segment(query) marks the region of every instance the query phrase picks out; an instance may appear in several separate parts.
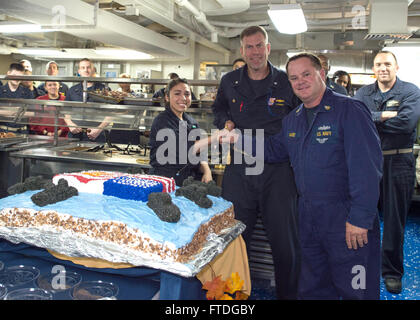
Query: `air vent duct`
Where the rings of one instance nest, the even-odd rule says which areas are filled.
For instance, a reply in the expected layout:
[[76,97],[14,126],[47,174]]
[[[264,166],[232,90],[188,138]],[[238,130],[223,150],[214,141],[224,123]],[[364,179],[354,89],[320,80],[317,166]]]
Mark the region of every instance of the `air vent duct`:
[[365,36],[364,40],[405,40],[411,37],[412,34],[408,31],[407,25],[409,0],[370,0],[370,18],[369,33]]
[[412,36],[412,34],[394,34],[386,33],[382,34],[378,33],[368,33],[364,38],[364,40],[406,40]]

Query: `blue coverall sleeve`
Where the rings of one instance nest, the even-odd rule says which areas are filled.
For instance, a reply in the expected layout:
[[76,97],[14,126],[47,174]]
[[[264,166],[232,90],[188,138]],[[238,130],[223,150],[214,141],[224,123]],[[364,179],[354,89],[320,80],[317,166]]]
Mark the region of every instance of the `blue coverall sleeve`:
[[[287,148],[283,141],[283,133],[281,132],[272,136],[262,138],[254,137],[256,136],[243,135],[243,145],[252,144],[252,152],[258,160],[262,160],[268,163],[276,163],[287,162],[289,159]],[[264,153],[262,154],[258,153],[257,150],[261,150],[257,147],[257,144],[264,145]]]
[[377,124],[377,123],[381,122],[381,117],[382,111],[376,111],[372,109],[374,107],[373,106],[369,104],[369,102],[366,97],[366,95],[367,87],[363,87],[358,90],[357,91],[354,97],[355,99],[360,101],[366,104],[366,105],[370,110],[373,121]]
[[417,124],[420,114],[420,90],[413,86],[412,90],[400,101],[400,105],[397,116],[389,119],[383,122],[378,123],[378,130],[380,127],[380,131],[384,133],[409,134],[416,128]]
[[71,96],[72,91],[71,93],[70,89],[67,93],[67,95],[65,97],[65,101],[72,101]]
[[289,157],[285,141],[285,137],[284,130],[280,131],[280,132],[265,139],[264,146],[264,158],[265,162],[270,163],[276,163],[285,162],[289,161]]
[[216,98],[212,106],[212,110],[214,115],[214,120],[213,122],[215,126],[219,129],[223,129],[227,120],[230,120],[229,111],[229,104],[226,96],[225,95],[224,88],[227,84],[224,78],[225,77],[223,77],[219,86]]
[[373,120],[376,124],[381,123],[381,119],[382,111],[372,111],[371,114],[372,114],[372,118]]
[[350,100],[346,107],[347,112],[343,122],[343,127],[345,154],[348,170],[350,199],[351,207],[347,221],[351,224],[362,228],[371,229],[373,226],[374,220],[377,215],[377,206],[380,190],[380,182],[382,175],[382,163],[383,159],[380,144],[380,140],[375,126],[372,120],[370,112],[362,102]]

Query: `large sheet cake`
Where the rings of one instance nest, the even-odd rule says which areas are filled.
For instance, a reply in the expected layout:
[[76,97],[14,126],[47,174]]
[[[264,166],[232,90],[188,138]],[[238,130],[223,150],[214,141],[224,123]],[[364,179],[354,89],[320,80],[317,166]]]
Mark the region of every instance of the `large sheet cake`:
[[[244,230],[244,225],[235,220],[232,204],[220,197],[208,196],[212,203],[210,208],[205,209],[184,197],[175,195],[175,182],[171,179],[155,176],[135,175],[113,172],[86,171],[80,173],[62,174],[54,177],[53,182],[57,184],[62,177],[79,190],[79,194],[66,200],[40,207],[32,201],[31,197],[41,190],[29,191],[0,199],[0,236],[14,243],[24,242],[40,247],[46,248],[72,257],[91,257],[119,263],[129,263],[135,266],[146,266],[165,270],[185,276],[192,276],[199,272],[203,266],[212,260],[218,253],[222,252],[226,245]],[[163,222],[147,204],[145,195],[149,192],[167,192],[181,213],[179,222]],[[140,192],[129,192],[127,188],[144,189]],[[117,187],[109,188],[107,183]]]

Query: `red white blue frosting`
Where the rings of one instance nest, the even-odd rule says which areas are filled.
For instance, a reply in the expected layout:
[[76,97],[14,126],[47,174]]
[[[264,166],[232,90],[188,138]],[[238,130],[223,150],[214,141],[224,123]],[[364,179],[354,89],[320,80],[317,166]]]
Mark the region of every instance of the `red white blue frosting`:
[[168,178],[159,176],[121,173],[122,172],[98,171],[81,171],[83,172],[65,173],[54,176],[53,183],[58,184],[59,179],[66,179],[69,185],[75,187],[79,192],[86,193],[100,194],[118,197],[119,198],[147,202],[149,194],[153,192],[171,192],[175,191],[175,182],[173,178]]

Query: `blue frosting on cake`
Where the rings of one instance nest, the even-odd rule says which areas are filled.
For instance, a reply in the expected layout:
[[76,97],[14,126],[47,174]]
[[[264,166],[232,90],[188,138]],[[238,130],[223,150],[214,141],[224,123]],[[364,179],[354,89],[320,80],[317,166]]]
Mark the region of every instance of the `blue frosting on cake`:
[[103,195],[114,196],[123,199],[135,200],[139,201],[148,202],[148,195],[153,192],[162,192],[163,188],[162,183],[156,181],[137,178],[132,176],[123,176],[111,179],[104,182],[104,188]]
[[32,195],[40,191],[29,191],[0,199],[0,210],[6,208],[21,208],[32,209],[38,211],[44,211],[53,210],[62,214],[68,214],[74,217],[82,218],[100,221],[118,221],[126,224],[127,226],[138,229],[150,235],[150,237],[160,242],[168,241],[174,244],[176,248],[180,248],[191,241],[194,234],[201,224],[208,222],[213,216],[226,210],[232,206],[231,202],[227,201],[220,197],[207,196],[213,201],[213,206],[208,209],[201,208],[193,202],[182,196],[175,196],[175,192],[170,193],[173,203],[178,206],[181,212],[180,220],[176,223],[164,222],[148,207],[146,203],[134,200],[123,199],[112,196],[97,194],[85,193],[81,193],[64,201],[40,207],[33,203],[31,199]]

